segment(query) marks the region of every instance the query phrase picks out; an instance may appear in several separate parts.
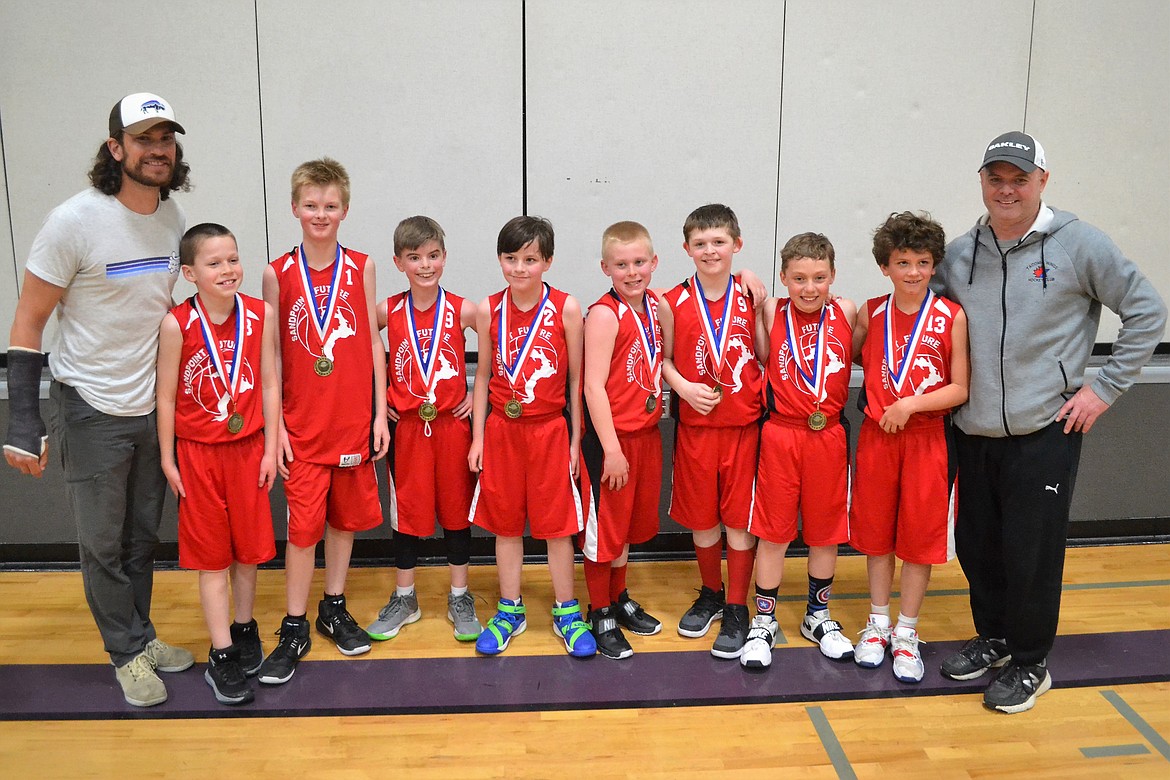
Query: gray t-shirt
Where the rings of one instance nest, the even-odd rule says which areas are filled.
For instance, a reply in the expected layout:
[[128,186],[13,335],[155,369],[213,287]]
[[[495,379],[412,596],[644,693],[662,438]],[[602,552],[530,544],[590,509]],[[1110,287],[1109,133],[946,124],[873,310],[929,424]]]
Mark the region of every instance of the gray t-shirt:
[[172,304],[171,294],[179,271],[178,247],[185,228],[185,216],[173,200],[161,201],[154,214],[142,215],[127,209],[120,201],[91,187],[67,200],[51,212],[34,240],[26,268],[36,277],[66,290],[56,310],[59,327],[58,345],[50,352],[50,367],[56,379],[77,389],[84,400],[98,410],[115,416],[141,416],[155,409],[155,379],[159,326]]

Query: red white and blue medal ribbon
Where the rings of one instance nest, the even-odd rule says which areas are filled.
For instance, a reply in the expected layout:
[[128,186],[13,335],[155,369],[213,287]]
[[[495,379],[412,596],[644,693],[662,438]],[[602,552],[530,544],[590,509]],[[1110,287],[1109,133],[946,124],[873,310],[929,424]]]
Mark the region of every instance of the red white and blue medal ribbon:
[[334,315],[340,290],[339,281],[343,263],[343,252],[341,246],[337,245],[337,254],[327,294],[325,310],[321,313],[314,290],[307,258],[302,244],[299,248],[299,267],[304,296],[312,315],[310,319],[319,338],[319,346],[323,348],[326,343],[331,321]]
[[717,384],[725,360],[731,329],[729,319],[735,285],[734,276],[729,276],[727,288],[723,298],[724,302],[722,315],[717,324],[711,312],[709,304],[705,296],[697,274],[692,279],[693,297],[699,316],[707,347],[706,352],[712,359],[714,366],[714,378]]
[[516,390],[516,383],[521,377],[522,369],[531,351],[540,319],[549,299],[550,289],[548,283],[543,283],[543,296],[537,306],[529,329],[514,360],[508,360],[509,325],[507,321],[510,304],[509,290],[505,289],[502,300],[497,335],[498,351],[505,377],[512,389]]
[[244,351],[245,327],[245,306],[238,292],[235,296],[235,347],[232,359],[225,369],[225,362],[209,316],[205,310],[198,295],[193,296],[194,306],[206,350],[218,376],[230,397],[234,407],[239,388]]
[[443,324],[445,320],[443,316],[446,306],[445,292],[440,286],[435,306],[434,322],[431,331],[430,350],[423,351],[416,327],[412,293],[407,293],[405,312],[412,356],[420,372],[422,378],[427,401],[434,401],[433,395],[436,359],[445,331]]
[[659,329],[656,306],[651,304],[650,297],[644,292],[643,306],[649,323],[649,329],[644,325],[640,316],[631,309],[631,313],[638,325],[638,332],[643,354],[655,397],[661,392],[661,346],[658,335]]
[[827,394],[825,381],[827,364],[825,343],[826,337],[824,322],[829,306],[826,302],[822,307],[817,327],[817,334],[813,350],[810,370],[805,369],[803,355],[799,348],[799,337],[793,315],[794,304],[790,299],[785,306],[786,330],[787,345],[799,376],[818,404],[824,400]]
[[934,293],[928,289],[926,296],[917,313],[913,329],[907,342],[901,363],[897,362],[897,351],[895,341],[895,323],[894,319],[896,307],[894,295],[890,294],[887,300],[884,316],[884,356],[890,381],[896,394],[900,394],[903,385],[910,372],[909,368],[913,363],[926,324],[929,320],[929,310],[933,307]]

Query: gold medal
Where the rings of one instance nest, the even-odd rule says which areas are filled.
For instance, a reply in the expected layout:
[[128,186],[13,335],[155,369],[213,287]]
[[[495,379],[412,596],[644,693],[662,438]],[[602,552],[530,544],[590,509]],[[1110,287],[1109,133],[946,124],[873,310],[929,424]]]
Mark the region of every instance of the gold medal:
[[518,418],[522,415],[523,409],[521,404],[517,399],[513,398],[506,402],[504,409],[506,416],[512,419]]
[[808,416],[808,425],[811,430],[815,431],[819,431],[825,428],[827,424],[827,418],[825,414],[818,409]]
[[646,411],[649,413],[653,413],[657,406],[657,400],[653,394],[647,397],[645,404]]
[[317,375],[323,377],[329,376],[332,372],[334,367],[333,361],[325,357],[316,358],[314,365],[314,370]]
[[228,431],[232,434],[237,434],[244,428],[244,419],[243,415],[237,412],[233,412],[229,417],[227,423]]
[[713,387],[713,391],[718,398],[722,398],[724,392],[722,386],[717,384],[717,385]]
[[430,422],[435,420],[438,415],[437,407],[432,403],[428,401],[422,404],[418,410],[419,417],[425,422]]

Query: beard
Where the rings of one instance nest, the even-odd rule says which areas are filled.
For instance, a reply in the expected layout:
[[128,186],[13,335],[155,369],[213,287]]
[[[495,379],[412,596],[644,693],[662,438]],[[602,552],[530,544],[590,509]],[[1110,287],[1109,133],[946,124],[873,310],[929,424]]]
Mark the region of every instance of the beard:
[[[139,184],[150,187],[164,187],[168,185],[173,177],[174,171],[174,163],[163,158],[166,163],[166,167],[146,166],[147,159],[141,159],[134,165],[123,164],[123,173],[126,177]],[[159,159],[155,157],[152,161]]]

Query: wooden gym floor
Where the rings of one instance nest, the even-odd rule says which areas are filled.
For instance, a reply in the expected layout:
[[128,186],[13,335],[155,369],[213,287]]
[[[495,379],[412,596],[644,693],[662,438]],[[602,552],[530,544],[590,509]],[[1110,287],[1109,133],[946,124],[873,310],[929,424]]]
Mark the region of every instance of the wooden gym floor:
[[[1170,777],[1170,546],[1150,545],[1069,549],[1060,634],[1051,661],[1054,686],[1029,713],[1006,717],[981,708],[982,680],[957,685],[937,675],[941,657],[972,634],[963,576],[956,562],[936,569],[920,624],[928,675],[919,687],[895,683],[887,665],[873,671],[826,661],[799,634],[806,577],[804,558],[789,559],[777,612],[785,638],[766,674],[749,674],[706,653],[714,636],[692,641],[676,635],[673,626],[694,597],[694,562],[634,563],[629,570],[630,592],[665,624],[658,637],[631,637],[636,656],[626,661],[568,659],[551,631],[550,586],[543,565],[525,568],[529,629],[498,659],[476,659],[472,647],[453,640],[445,616],[446,570],[419,568],[418,587],[424,618],[360,659],[346,659],[321,636],[291,682],[275,688],[257,685],[257,702],[239,710],[217,705],[197,668],[165,676],[172,698],[163,706],[140,711],[123,703],[82,595],[79,574],[67,572],[4,572],[0,583],[0,777],[254,777],[290,774],[301,777],[761,777],[766,770],[783,770],[785,778]],[[153,616],[161,637],[205,657],[207,643],[193,572],[167,571],[156,574]],[[840,558],[832,612],[850,634],[860,631],[868,609],[863,557]],[[391,569],[356,569],[347,588],[350,610],[363,626],[373,619],[394,585]],[[269,649],[283,610],[283,577],[280,571],[261,571],[256,613]],[[471,582],[482,620],[492,613],[496,591],[494,567],[472,567]]]

